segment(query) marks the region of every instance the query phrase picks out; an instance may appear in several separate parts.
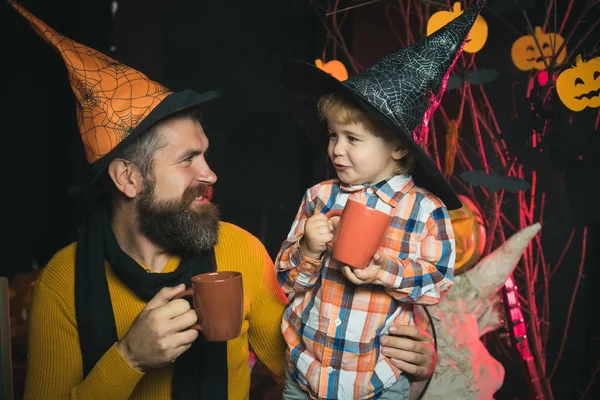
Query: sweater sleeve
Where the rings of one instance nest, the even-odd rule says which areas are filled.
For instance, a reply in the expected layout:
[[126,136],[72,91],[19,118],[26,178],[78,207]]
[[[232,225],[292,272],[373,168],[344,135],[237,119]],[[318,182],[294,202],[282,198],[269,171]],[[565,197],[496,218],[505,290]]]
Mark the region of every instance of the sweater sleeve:
[[282,382],[284,377],[285,345],[280,327],[284,309],[287,302],[286,298],[279,285],[275,274],[272,260],[266,250],[262,246],[262,257],[258,260],[262,263],[255,270],[263,272],[260,276],[261,281],[250,305],[250,316],[249,341],[258,358],[268,367],[277,379]]
[[60,296],[61,292],[50,287],[44,280],[42,275],[35,286],[30,311],[29,322],[28,355],[24,399],[87,399],[91,400],[128,399],[144,374],[132,368],[122,357],[114,345],[107,351],[84,380],[82,380],[82,360],[74,308]]

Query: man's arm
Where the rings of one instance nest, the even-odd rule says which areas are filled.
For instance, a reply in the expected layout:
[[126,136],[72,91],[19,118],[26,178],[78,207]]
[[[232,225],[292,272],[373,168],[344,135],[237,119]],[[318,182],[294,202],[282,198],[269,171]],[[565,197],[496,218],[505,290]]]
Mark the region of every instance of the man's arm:
[[285,352],[286,346],[281,333],[281,322],[285,306],[287,302],[285,295],[280,288],[275,274],[272,260],[264,248],[261,263],[255,270],[262,273],[257,291],[254,295],[250,306],[249,329],[249,341],[258,358],[269,368],[280,384],[283,380],[284,376]]
[[29,316],[28,357],[24,399],[31,399],[128,399],[141,378],[145,375],[131,367],[113,346],[108,350],[84,380],[82,380],[82,360],[73,305],[67,304],[61,296],[45,284],[44,279],[39,279],[35,286]]

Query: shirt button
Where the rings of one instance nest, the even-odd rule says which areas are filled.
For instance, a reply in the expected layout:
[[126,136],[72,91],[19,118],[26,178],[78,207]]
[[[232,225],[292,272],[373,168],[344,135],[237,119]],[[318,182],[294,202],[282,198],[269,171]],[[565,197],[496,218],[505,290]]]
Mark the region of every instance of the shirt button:
[[368,193],[366,194],[372,195],[373,193],[373,189],[370,187],[368,187],[366,191]]
[[332,371],[333,373],[333,367],[329,366],[326,368],[326,371],[329,375]]
[[341,324],[342,322],[338,317],[334,322],[336,326],[342,325]]

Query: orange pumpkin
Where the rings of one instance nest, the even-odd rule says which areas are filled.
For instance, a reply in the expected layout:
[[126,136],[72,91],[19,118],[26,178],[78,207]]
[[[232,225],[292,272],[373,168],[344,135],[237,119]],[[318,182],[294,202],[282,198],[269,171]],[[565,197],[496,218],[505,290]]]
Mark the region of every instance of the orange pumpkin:
[[332,60],[325,63],[322,60],[318,59],[315,61],[315,65],[320,69],[328,73],[337,79],[341,81],[348,79],[348,73],[343,63],[337,60]]
[[564,70],[558,77],[556,83],[556,89],[559,97],[565,106],[575,112],[582,111],[585,107],[596,108],[600,107],[600,57],[596,57],[586,62],[582,60],[581,55],[576,56],[575,66]]
[[469,198],[463,195],[458,195],[463,206],[459,209],[449,211],[451,222],[455,237],[456,249],[456,258],[454,270],[455,275],[465,272],[474,266],[479,260],[485,250],[486,238],[486,230],[482,214],[476,204]]
[[[520,71],[528,71],[533,69],[540,70],[546,69],[545,59],[547,64],[550,65],[554,53],[561,47],[564,42],[564,38],[560,34],[550,33],[544,33],[540,26],[535,26],[534,35],[527,35],[519,37],[513,44],[511,50],[511,56],[514,64]],[[556,61],[555,64],[560,65],[566,57],[567,49],[565,45],[559,54],[554,56]],[[536,43],[536,39],[539,44],[539,49]]]
[[[469,53],[475,53],[482,49],[487,40],[488,32],[488,24],[480,14],[476,19],[463,50]],[[426,32],[428,36],[443,27],[463,13],[460,2],[454,2],[452,11],[439,11],[433,14],[428,21]]]

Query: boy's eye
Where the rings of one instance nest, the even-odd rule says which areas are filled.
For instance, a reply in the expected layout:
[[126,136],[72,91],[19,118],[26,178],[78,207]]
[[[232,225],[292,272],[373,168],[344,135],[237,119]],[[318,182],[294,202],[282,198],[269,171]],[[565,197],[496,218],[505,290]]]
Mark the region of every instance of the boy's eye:
[[352,136],[348,136],[348,141],[351,143],[358,141],[358,139]]
[[337,136],[338,135],[334,132],[328,132],[328,134],[327,135],[330,140],[336,138]]

